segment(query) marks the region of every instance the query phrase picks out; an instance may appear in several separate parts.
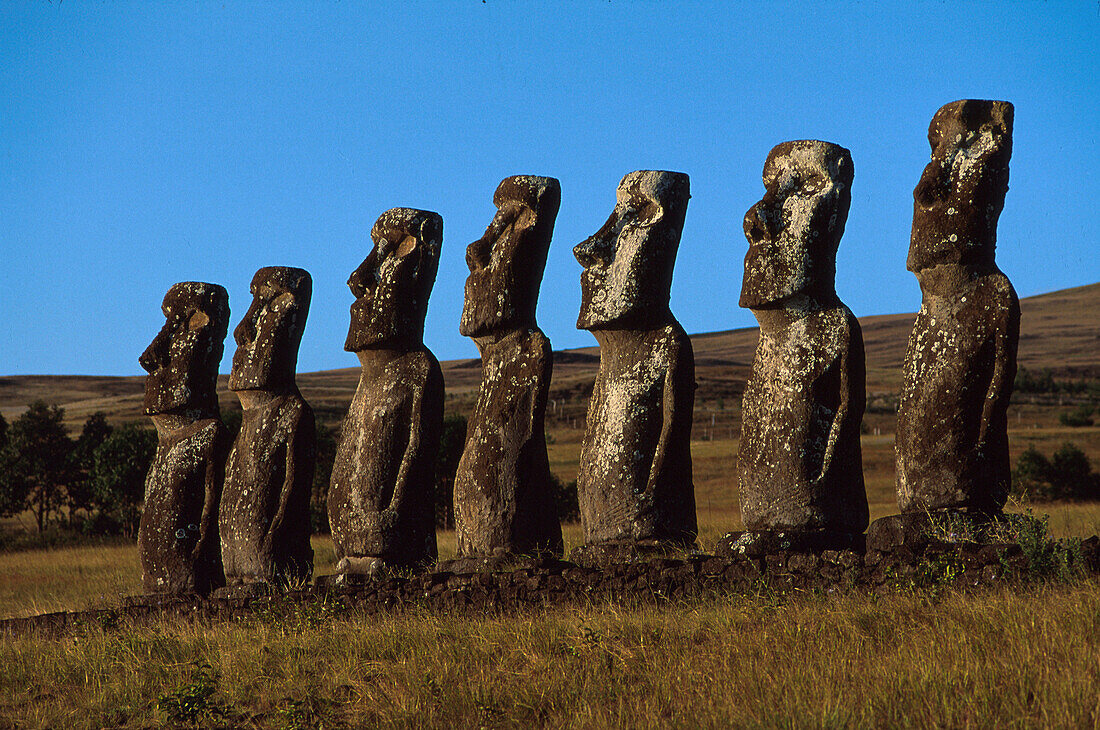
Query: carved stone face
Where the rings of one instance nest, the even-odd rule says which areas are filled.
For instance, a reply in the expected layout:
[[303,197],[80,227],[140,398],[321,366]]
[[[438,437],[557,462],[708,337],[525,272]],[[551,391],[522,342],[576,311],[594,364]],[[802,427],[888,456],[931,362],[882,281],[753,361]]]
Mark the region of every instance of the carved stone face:
[[173,285],[166,294],[161,307],[167,321],[139,359],[139,363],[149,374],[145,382],[144,413],[151,415],[197,411],[211,414],[217,411],[216,380],[229,320],[228,294],[224,288],[215,284],[196,282],[184,282]]
[[347,284],[357,299],[351,306],[351,321],[344,350],[355,352],[373,348],[409,346],[421,343],[428,301],[436,276],[442,239],[443,220],[437,213],[405,208],[394,208],[382,214],[372,228],[371,235],[374,247],[366,259],[350,276]]
[[478,337],[497,331],[525,326],[534,327],[536,304],[561,195],[559,181],[550,177],[515,176],[502,180],[494,195],[494,203],[498,210],[484,235],[467,247],[466,258],[470,272],[465,285],[465,298],[459,333],[469,337]]
[[294,385],[298,349],[307,317],[311,294],[311,277],[305,270],[291,267],[265,267],[257,271],[250,287],[253,298],[251,306],[233,333],[237,344],[229,384],[230,390],[273,390]]
[[907,269],[915,272],[943,263],[976,264],[993,262],[996,239],[996,227],[1008,188],[1014,106],[1006,101],[962,100],[945,105],[937,111],[930,124],[928,138],[932,150],[931,159],[914,191],[914,215]]
[[750,245],[746,254],[740,306],[754,308],[777,304],[795,295],[823,296],[834,291],[835,257],[849,211],[854,171],[850,151],[832,143],[810,140],[783,142],[771,150],[764,166],[763,179],[766,189],[764,198],[750,208],[744,217],[744,231]]
[[636,171],[626,175],[618,185],[616,206],[606,223],[596,234],[574,247],[574,255],[584,268],[581,279],[582,301],[577,327],[581,329],[612,329],[618,327],[642,327],[667,314],[673,268],[690,196],[688,175],[682,173],[662,171]]

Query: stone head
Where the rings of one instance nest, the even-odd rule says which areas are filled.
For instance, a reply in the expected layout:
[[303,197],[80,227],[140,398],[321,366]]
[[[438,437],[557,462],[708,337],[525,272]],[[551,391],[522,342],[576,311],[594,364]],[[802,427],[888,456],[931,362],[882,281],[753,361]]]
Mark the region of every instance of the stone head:
[[503,179],[492,198],[498,210],[483,237],[467,246],[466,259],[470,272],[465,285],[465,299],[460,325],[460,334],[476,338],[499,330],[536,326],[535,313],[540,286],[561,197],[559,180],[550,177],[514,176]]
[[584,268],[581,278],[582,302],[577,327],[588,330],[645,327],[670,316],[668,308],[673,270],[690,196],[688,174],[664,171],[635,171],[626,175],[618,186],[615,207],[608,220],[597,233],[574,247],[574,256]]
[[1014,108],[1007,101],[959,100],[941,107],[930,122],[928,137],[931,148],[931,159],[914,191],[914,214],[907,268],[915,272],[941,264],[993,265],[997,224],[1008,188]]
[[161,307],[166,319],[163,327],[139,359],[139,363],[149,374],[145,382],[144,412],[149,415],[195,412],[206,414],[217,414],[216,381],[230,315],[227,291],[219,285],[199,282],[183,282],[172,285],[165,296]]
[[251,283],[252,304],[233,333],[237,348],[234,356],[229,386],[233,391],[257,390],[271,390],[276,391],[294,387],[298,349],[304,329],[310,303],[312,282],[309,273],[303,269],[288,267],[266,267],[258,270]]
[[849,150],[833,143],[814,140],[782,142],[771,150],[763,168],[764,197],[748,210],[744,218],[744,233],[750,245],[745,257],[740,307],[757,308],[777,305],[794,296],[826,297],[835,293],[835,258],[850,206],[854,167]]
[[351,275],[347,284],[356,298],[351,307],[351,321],[344,350],[355,352],[371,349],[411,347],[422,343],[424,322],[429,298],[436,277],[443,232],[443,220],[437,213],[407,208],[393,208],[381,214],[370,233],[374,245],[369,255]]

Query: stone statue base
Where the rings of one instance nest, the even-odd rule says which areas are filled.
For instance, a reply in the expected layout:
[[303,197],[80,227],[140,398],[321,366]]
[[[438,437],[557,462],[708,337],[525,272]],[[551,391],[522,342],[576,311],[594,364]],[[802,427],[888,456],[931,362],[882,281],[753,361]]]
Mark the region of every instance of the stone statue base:
[[656,540],[642,540],[640,541],[611,541],[584,545],[573,549],[570,554],[570,561],[584,567],[597,568],[617,564],[644,562],[656,558],[675,556],[681,557],[698,549],[696,543],[679,543]]
[[888,516],[871,522],[866,535],[866,551],[893,552],[905,547],[915,553],[923,551],[929,544],[938,543],[956,544],[961,543],[1000,543],[1019,532],[1021,520],[1035,519],[1023,515],[987,514],[957,510],[936,510]]
[[864,535],[856,533],[822,530],[771,530],[767,531],[741,531],[728,533],[719,540],[715,550],[717,556],[725,558],[760,558],[770,554],[787,553],[809,553],[818,554],[828,550],[835,551],[851,551],[862,553],[864,549]]
[[445,572],[459,574],[510,572],[525,570],[552,569],[566,563],[549,553],[543,556],[524,555],[499,551],[491,555],[477,555],[457,558],[441,561],[435,569],[436,573]]

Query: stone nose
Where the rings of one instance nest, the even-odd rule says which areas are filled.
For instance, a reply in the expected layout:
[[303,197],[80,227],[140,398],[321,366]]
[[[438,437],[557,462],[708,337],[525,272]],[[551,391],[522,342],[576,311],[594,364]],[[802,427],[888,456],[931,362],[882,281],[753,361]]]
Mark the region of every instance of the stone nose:
[[139,357],[139,363],[146,372],[152,373],[160,367],[167,364],[168,359],[170,339],[167,325],[165,325],[156,336],[146,349]]

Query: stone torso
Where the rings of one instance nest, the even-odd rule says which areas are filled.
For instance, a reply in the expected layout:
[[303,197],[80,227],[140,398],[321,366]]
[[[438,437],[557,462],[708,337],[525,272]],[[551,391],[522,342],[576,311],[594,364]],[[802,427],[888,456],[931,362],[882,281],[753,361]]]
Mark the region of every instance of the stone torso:
[[224,459],[229,447],[227,432],[219,419],[204,419],[160,436],[155,456],[145,482],[145,500],[139,528],[138,540],[143,572],[143,585],[148,591],[174,593],[195,592],[204,593],[223,584],[217,521],[217,507],[222,484]]
[[228,459],[220,516],[223,561],[227,582],[232,583],[260,581],[307,580],[312,573],[312,557],[309,503],[314,468],[316,435],[313,412],[298,395],[281,395],[258,407],[244,408],[240,431]]
[[364,365],[361,380],[342,428],[329,491],[329,519],[338,560],[346,556],[372,556],[385,558],[389,563],[413,566],[436,560],[433,481],[443,410],[443,380],[437,360],[423,348],[374,365]]
[[690,454],[690,433],[694,393],[694,361],[690,341],[677,322],[661,328],[639,332],[593,331],[601,345],[601,361],[590,402],[578,476],[578,490],[586,544],[609,541],[664,540],[692,542],[697,534]]
[[1007,408],[1015,373],[1020,311],[1017,297],[1007,278],[998,271],[979,276],[938,277],[938,271],[921,272],[924,299],[908,342],[896,436],[896,467],[899,505],[904,513],[942,508],[1000,509],[1008,496],[1010,473],[1007,434]]
[[506,336],[482,349],[483,376],[475,408],[468,422],[466,444],[456,472],[454,488],[455,516],[459,556],[485,555],[498,551],[523,554],[538,551],[562,552],[561,532],[551,495],[551,479],[546,450],[543,420],[552,371],[552,356],[549,340],[538,329],[523,329]]
[[864,353],[859,323],[843,304],[770,324],[763,312],[755,312],[761,320],[760,339],[743,398],[738,467],[743,521],[747,529],[825,529],[861,533],[869,520],[863,479],[859,428],[864,409]]

